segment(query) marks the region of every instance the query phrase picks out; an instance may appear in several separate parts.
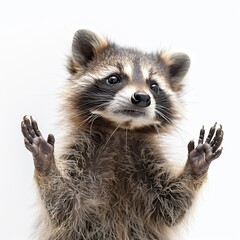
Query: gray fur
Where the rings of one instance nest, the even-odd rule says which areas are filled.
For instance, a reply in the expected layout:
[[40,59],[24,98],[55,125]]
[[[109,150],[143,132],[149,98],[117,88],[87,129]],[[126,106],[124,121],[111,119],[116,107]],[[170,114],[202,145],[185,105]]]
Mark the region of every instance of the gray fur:
[[[205,178],[194,178],[187,167],[177,172],[173,171],[169,162],[164,155],[157,137],[167,131],[178,117],[179,109],[178,92],[181,85],[181,80],[185,75],[189,66],[189,58],[184,55],[180,57],[168,58],[162,54],[143,54],[136,50],[119,47],[112,43],[106,43],[102,39],[98,41],[97,36],[84,30],[79,32],[75,36],[73,46],[73,57],[70,58],[69,65],[71,76],[63,94],[65,101],[63,106],[64,120],[68,129],[61,145],[61,155],[56,157],[54,166],[48,176],[42,176],[36,172],[35,176],[43,208],[40,219],[40,232],[39,239],[46,240],[169,240],[171,228],[180,223],[191,206],[197,191]],[[85,94],[85,90],[97,81],[94,77],[101,70],[109,66],[116,66],[121,70],[126,63],[131,63],[135,58],[140,59],[137,66],[149,69],[150,75],[162,77],[169,89],[166,95],[169,105],[168,113],[169,117],[160,121],[159,125],[131,130],[127,129],[127,124],[123,127],[116,126],[111,120],[89,114],[88,109],[82,110],[90,102],[86,101],[78,103],[79,99]],[[180,66],[173,72],[169,71],[169,67],[179,60]],[[91,49],[90,56],[79,44],[86,46]],[[141,79],[141,88],[146,87],[146,79]],[[171,76],[176,80],[171,82]]]

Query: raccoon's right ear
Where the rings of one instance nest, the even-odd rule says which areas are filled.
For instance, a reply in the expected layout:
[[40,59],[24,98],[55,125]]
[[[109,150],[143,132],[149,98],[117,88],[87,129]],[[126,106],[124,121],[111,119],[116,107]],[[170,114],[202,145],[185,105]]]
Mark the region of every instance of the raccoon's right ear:
[[83,29],[84,30],[78,30],[73,37],[72,50],[73,63],[75,63],[78,67],[82,68],[86,67],[89,61],[93,60],[93,58],[97,56],[102,50],[108,46],[108,40],[104,38],[98,34],[94,33],[91,31]]
[[190,59],[188,55],[184,53],[172,53],[162,52],[160,55],[160,59],[161,59],[163,63],[166,68],[168,77],[169,77],[169,82],[173,90],[177,91],[181,89],[182,85],[182,81],[184,78],[184,77],[188,71],[190,66]]

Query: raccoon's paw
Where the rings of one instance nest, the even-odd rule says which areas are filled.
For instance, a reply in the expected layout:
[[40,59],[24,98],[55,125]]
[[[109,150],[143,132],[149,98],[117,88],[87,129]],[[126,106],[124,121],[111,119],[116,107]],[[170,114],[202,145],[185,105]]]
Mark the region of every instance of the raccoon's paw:
[[217,126],[216,122],[215,124],[210,130],[205,142],[204,141],[205,130],[203,126],[201,130],[200,129],[200,134],[198,142],[198,144],[195,149],[195,146],[194,141],[190,141],[188,145],[188,156],[187,165],[193,175],[203,175],[207,172],[210,165],[212,161],[218,158],[221,154],[223,149],[222,147],[220,148],[223,138],[223,132],[221,124],[220,126],[216,131],[216,124]]
[[21,127],[24,138],[24,142],[27,149],[32,153],[35,167],[37,171],[38,172],[42,174],[48,174],[51,168],[51,166],[54,160],[54,144],[55,140],[53,135],[49,133],[47,141],[42,137],[41,133],[38,128],[37,122],[31,117],[29,118],[25,116],[21,124]]

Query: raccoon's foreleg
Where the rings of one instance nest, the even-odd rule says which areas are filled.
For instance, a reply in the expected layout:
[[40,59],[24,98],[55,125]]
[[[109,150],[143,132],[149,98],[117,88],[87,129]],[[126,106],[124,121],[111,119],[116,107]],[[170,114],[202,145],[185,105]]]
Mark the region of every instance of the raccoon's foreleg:
[[38,128],[37,122],[31,118],[30,120],[25,116],[21,124],[22,132],[24,136],[24,140],[26,148],[31,152],[33,157],[35,168],[35,178],[39,189],[40,195],[45,207],[48,212],[51,219],[51,222],[57,226],[64,226],[67,221],[71,221],[72,215],[72,211],[74,204],[74,199],[75,193],[67,179],[63,178],[60,173],[55,164],[54,155],[54,144],[55,140],[53,135],[49,133],[47,141],[42,137],[41,133]]
[[210,130],[207,138],[204,143],[204,138],[205,132],[204,128],[201,129],[197,147],[195,149],[194,145],[194,141],[190,141],[188,145],[188,158],[184,169],[182,173],[176,178],[171,178],[167,173],[163,174],[159,174],[160,177],[154,182],[158,181],[155,188],[158,194],[156,194],[157,198],[154,203],[156,209],[155,213],[157,217],[162,218],[165,223],[170,226],[178,223],[189,209],[192,204],[194,196],[202,184],[206,176],[209,167],[212,161],[220,156],[222,152],[222,148],[220,148],[222,141],[223,137],[223,133],[222,126],[216,130],[216,123]]

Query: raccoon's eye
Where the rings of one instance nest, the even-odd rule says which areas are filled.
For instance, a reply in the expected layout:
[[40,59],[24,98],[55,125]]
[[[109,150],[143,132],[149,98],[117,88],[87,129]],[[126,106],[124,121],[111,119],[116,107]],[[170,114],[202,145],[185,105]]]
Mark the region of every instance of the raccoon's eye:
[[153,82],[152,84],[151,82],[150,88],[153,92],[158,93],[159,93],[160,89],[157,83]]
[[106,80],[106,82],[109,84],[116,84],[121,82],[121,80],[120,76],[116,75],[113,75],[109,76]]

